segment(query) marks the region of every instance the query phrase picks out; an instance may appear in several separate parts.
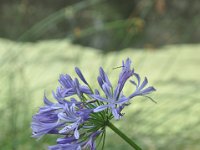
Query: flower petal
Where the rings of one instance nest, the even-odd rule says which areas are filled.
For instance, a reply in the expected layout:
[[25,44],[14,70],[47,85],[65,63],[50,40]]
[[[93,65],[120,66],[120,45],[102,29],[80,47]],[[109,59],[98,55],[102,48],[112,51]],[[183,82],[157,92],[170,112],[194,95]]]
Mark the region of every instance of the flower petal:
[[142,91],[141,92],[142,95],[151,93],[152,92],[157,90],[155,88],[151,86],[152,87],[149,87],[145,89]]
[[91,97],[95,99],[103,102],[107,102],[108,103],[112,101],[107,100],[109,99],[104,98],[99,95],[91,95]]
[[104,82],[105,82],[111,87],[112,87],[111,83],[108,78],[108,77],[104,71],[102,67],[100,67],[99,70],[100,75]]
[[102,85],[102,88],[105,94],[108,98],[112,98],[111,87],[107,85],[109,84],[105,83]]
[[124,95],[123,97],[119,97],[121,98],[117,101],[115,103],[120,105],[121,104],[128,102],[130,99],[125,97]]
[[46,105],[50,105],[49,106],[53,104],[52,102],[47,99],[46,94],[45,93],[44,96],[43,100]]
[[112,113],[115,119],[118,120],[120,119],[120,116],[116,108],[112,108]]
[[140,90],[144,88],[148,83],[148,81],[146,77],[145,78],[143,82],[140,86],[138,90]]
[[99,112],[104,110],[109,107],[111,106],[109,105],[102,105],[97,107],[92,111],[95,112]]
[[84,83],[88,85],[88,84],[84,77],[82,73],[78,67],[75,67],[75,71],[79,77]]
[[77,139],[79,139],[79,135],[80,136],[78,131],[78,127],[77,127],[74,132],[74,137]]

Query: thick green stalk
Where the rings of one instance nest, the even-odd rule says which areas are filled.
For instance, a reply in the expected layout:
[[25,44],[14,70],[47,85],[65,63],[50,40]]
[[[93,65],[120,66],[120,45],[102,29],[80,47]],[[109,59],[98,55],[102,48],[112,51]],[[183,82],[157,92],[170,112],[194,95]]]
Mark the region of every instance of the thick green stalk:
[[107,125],[109,127],[117,134],[123,139],[132,147],[136,150],[142,150],[138,145],[129,138],[117,128],[110,122],[108,122]]

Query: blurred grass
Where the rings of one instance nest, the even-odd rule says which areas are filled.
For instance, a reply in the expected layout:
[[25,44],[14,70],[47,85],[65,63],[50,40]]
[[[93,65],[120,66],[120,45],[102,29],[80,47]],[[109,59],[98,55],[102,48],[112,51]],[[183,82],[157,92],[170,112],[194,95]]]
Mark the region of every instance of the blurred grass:
[[[45,149],[47,145],[54,145],[54,138],[49,137],[45,137],[39,141],[31,138],[31,132],[30,127],[31,117],[37,110],[40,105],[41,107],[44,90],[48,93],[49,97],[52,90],[56,88],[58,78],[60,73],[68,73],[74,75],[74,67],[79,65],[89,82],[95,87],[97,86],[96,77],[98,73],[98,67],[102,65],[109,74],[112,81],[115,82],[118,76],[119,70],[114,70],[111,68],[121,65],[121,60],[130,57],[134,63],[135,70],[143,76],[147,76],[150,82],[149,84],[156,86],[157,92],[152,97],[159,103],[155,104],[143,98],[137,98],[125,111],[125,116],[121,121],[112,121],[130,137],[134,139],[145,149],[161,149],[196,150],[200,149],[199,143],[200,139],[199,135],[200,131],[199,121],[200,105],[199,99],[200,95],[200,73],[199,69],[200,61],[200,45],[176,45],[168,46],[158,49],[148,49],[137,51],[137,49],[129,49],[119,52],[112,52],[105,54],[96,49],[74,45],[66,40],[55,40],[43,41],[35,43],[18,43],[10,41],[4,39],[0,39],[0,113],[1,120],[0,125],[1,130],[0,139],[0,149],[10,150],[27,149],[25,150],[41,149]],[[106,144],[106,149],[114,149],[118,150],[125,149],[131,149],[127,144],[111,131],[108,129]],[[126,92],[131,89],[129,87]]]
[[76,3],[72,5],[67,6],[51,14],[47,17],[43,19],[39,22],[35,24],[28,30],[23,34],[22,34],[18,40],[22,40],[33,39],[31,40],[36,39],[38,38],[46,32],[51,30],[52,29],[56,27],[54,26],[65,19],[68,19],[72,17],[79,11],[83,9],[99,3],[103,1],[104,0],[92,0],[94,1],[88,0],[84,0],[86,1],[83,1]]

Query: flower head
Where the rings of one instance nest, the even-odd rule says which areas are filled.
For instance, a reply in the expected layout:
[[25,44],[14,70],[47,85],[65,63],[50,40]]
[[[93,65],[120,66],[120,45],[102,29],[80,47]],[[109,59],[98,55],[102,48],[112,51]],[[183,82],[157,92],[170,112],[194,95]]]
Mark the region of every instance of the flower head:
[[60,77],[59,81],[61,85],[61,86],[58,87],[56,93],[56,98],[58,99],[62,99],[70,96],[77,95],[80,97],[85,93],[86,94],[91,94],[91,90],[87,87],[89,86],[80,85],[80,84],[77,78],[74,79],[74,80],[67,74],[65,75],[60,75]]
[[[129,58],[122,62],[122,69],[119,75],[118,81],[116,87],[112,85],[107,75],[101,66],[99,69],[99,75],[97,78],[100,87],[104,94],[100,94],[99,90],[96,89],[93,91],[83,75],[80,69],[76,67],[75,71],[80,79],[85,85],[81,85],[77,78],[72,79],[70,75],[66,74],[64,75],[60,75],[59,81],[60,85],[53,94],[54,98],[57,99],[55,103],[51,102],[45,95],[44,98],[44,106],[40,108],[38,112],[33,116],[31,126],[32,130],[32,134],[34,138],[40,138],[44,135],[49,134],[56,134],[60,136],[57,140],[57,144],[49,147],[50,150],[68,150],[66,149],[77,150],[86,149],[95,150],[96,148],[95,140],[101,135],[105,135],[105,129],[109,122],[113,117],[118,120],[123,116],[122,110],[127,106],[134,97],[139,96],[144,96],[156,90],[151,86],[147,86],[148,81],[146,77],[142,82],[139,74],[135,73],[133,68],[131,68],[131,61]],[[129,95],[124,95],[123,91],[128,79],[135,87]]]
[[[96,94],[92,95],[93,98],[103,102],[106,104],[98,106],[94,110],[94,112],[99,112],[104,110],[108,108],[109,109],[110,109],[115,119],[120,119],[122,115],[121,112],[121,111],[133,97],[145,95],[154,91],[156,90],[152,87],[149,87],[145,88],[148,82],[146,77],[142,84],[140,84],[140,77],[136,72],[135,74],[134,69],[131,69],[131,60],[128,58],[125,63],[123,60],[122,65],[122,70],[119,76],[118,83],[115,89],[114,89],[109,80],[107,76],[102,68],[100,68],[100,75],[98,78],[99,84],[105,95],[105,97],[98,94]],[[123,94],[123,90],[124,86],[128,79],[132,77],[133,76],[135,76],[138,82],[137,85],[134,80],[130,80],[135,86],[136,84],[136,89],[132,94],[128,96],[124,96]],[[114,93],[112,91],[114,90]]]
[[40,108],[40,110],[37,114],[33,116],[32,127],[33,133],[33,137],[37,138],[42,136],[45,134],[62,134],[60,135],[68,134],[73,135],[77,140],[79,137],[78,127],[84,122],[89,119],[89,116],[92,111],[91,109],[79,109],[73,102],[72,104],[65,101],[62,104],[58,103],[51,103],[45,96],[44,101],[46,105],[45,106]]

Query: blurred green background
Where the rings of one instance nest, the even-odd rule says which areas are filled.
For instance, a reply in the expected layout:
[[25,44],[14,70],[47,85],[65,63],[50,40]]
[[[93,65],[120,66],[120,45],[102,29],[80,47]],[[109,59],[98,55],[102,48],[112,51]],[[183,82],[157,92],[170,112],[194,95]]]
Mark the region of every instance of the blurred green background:
[[[98,73],[98,67],[103,66],[114,84],[117,80],[119,70],[113,70],[112,68],[121,65],[121,60],[130,57],[133,61],[135,70],[143,77],[147,76],[149,80],[149,84],[155,86],[158,91],[150,96],[157,101],[157,105],[144,98],[137,98],[125,110],[125,115],[123,119],[119,121],[113,121],[113,123],[139,144],[143,149],[152,150],[200,150],[200,117],[200,73],[199,69],[200,63],[200,30],[199,26],[200,22],[200,0],[195,0],[191,1],[185,0],[112,0],[108,1],[104,0],[45,0],[41,1],[37,0],[0,0],[0,119],[0,150],[34,150],[34,149],[45,150],[47,146],[55,144],[55,136],[46,136],[38,141],[31,137],[31,131],[30,127],[31,117],[38,109],[42,104],[43,95],[45,90],[52,101],[51,91],[56,89],[58,77],[62,73],[68,73],[75,77],[74,67],[79,66],[90,83],[94,87],[98,87],[96,77]],[[108,129],[105,149],[127,150],[132,149],[123,140]]]

